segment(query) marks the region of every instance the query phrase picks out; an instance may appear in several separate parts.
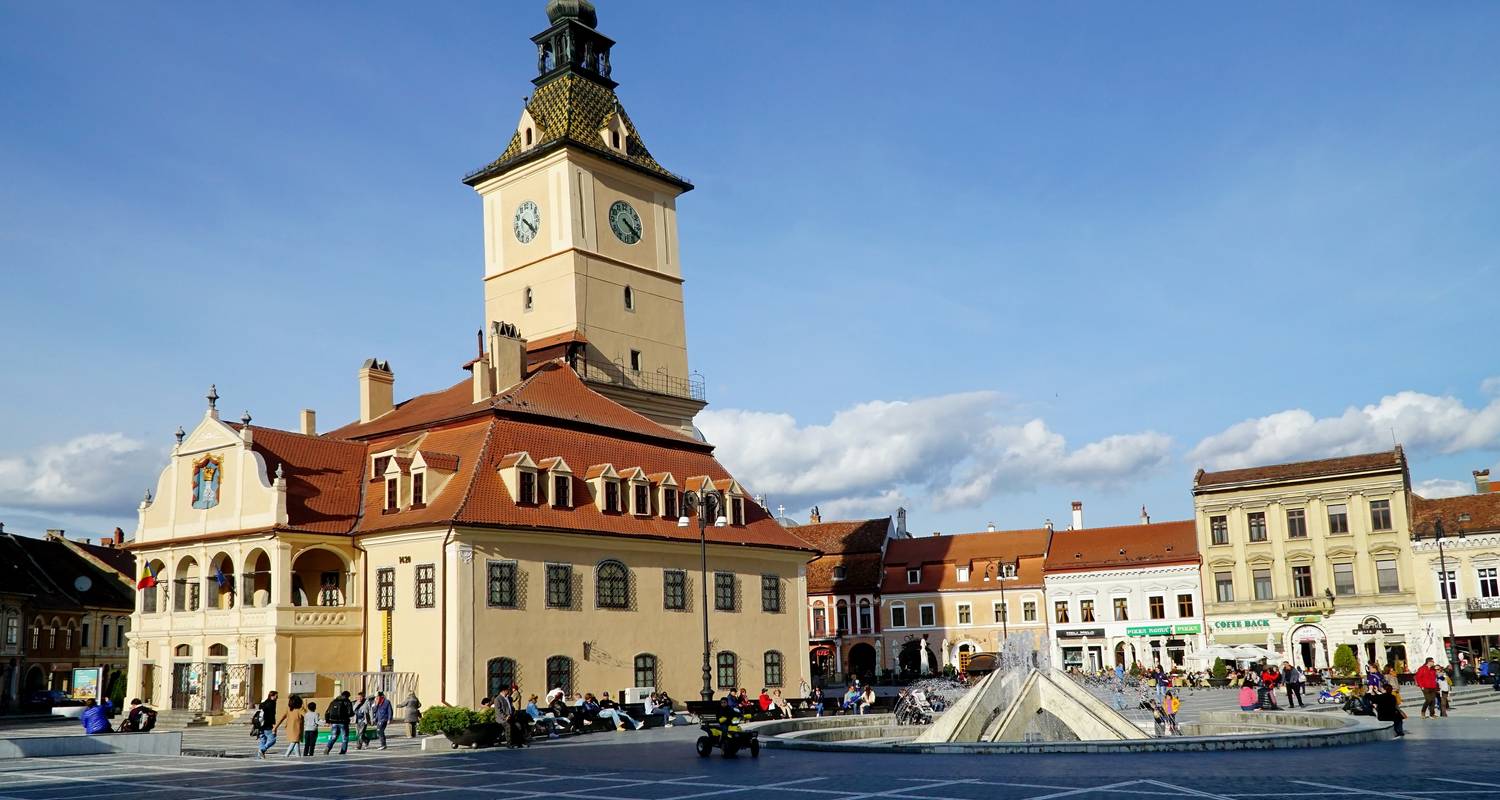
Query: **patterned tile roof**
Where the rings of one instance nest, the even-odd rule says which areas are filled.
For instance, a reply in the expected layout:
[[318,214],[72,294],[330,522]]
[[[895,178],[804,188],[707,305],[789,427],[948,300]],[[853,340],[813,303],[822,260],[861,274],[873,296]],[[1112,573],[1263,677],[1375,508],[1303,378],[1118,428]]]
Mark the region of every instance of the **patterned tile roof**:
[[1190,520],[1075,530],[1057,531],[1053,534],[1045,567],[1048,572],[1092,569],[1131,568],[1153,565],[1196,563],[1199,559],[1195,522]]
[[[615,91],[579,75],[564,74],[539,86],[525,106],[537,125],[535,144],[524,149],[520,130],[514,133],[507,147],[497,159],[466,178],[464,183],[474,186],[512,167],[565,145],[578,147],[607,160],[616,161],[686,189],[693,188],[689,182],[662,167],[651,155],[629,117],[620,106]],[[605,146],[599,132],[617,113],[627,130],[626,151],[623,156]]]
[[1391,451],[1298,462],[1210,472],[1200,470],[1194,478],[1194,491],[1237,484],[1254,483],[1271,483],[1319,478],[1381,470],[1405,470],[1406,462],[1402,448],[1398,445]]

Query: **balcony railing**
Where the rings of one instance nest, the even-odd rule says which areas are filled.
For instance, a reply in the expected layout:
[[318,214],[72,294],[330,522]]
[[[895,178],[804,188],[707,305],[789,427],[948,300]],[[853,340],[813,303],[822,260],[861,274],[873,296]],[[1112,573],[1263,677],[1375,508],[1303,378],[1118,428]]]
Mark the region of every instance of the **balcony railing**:
[[658,394],[706,402],[704,377],[696,374],[686,378],[670,375],[664,372],[653,372],[630,370],[620,363],[584,361],[579,360],[574,368],[584,381],[638,389]]
[[1491,613],[1500,612],[1500,597],[1469,597],[1466,602],[1467,610],[1471,613]]
[[1334,600],[1325,596],[1321,597],[1293,598],[1279,601],[1277,614],[1284,616],[1289,616],[1307,614],[1331,614],[1334,610]]

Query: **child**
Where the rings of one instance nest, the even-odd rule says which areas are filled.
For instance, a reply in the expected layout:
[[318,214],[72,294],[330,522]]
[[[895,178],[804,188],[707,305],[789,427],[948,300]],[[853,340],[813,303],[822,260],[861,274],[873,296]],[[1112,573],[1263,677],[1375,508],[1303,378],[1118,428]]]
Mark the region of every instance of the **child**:
[[1167,731],[1170,735],[1182,735],[1177,723],[1176,716],[1181,706],[1181,702],[1174,691],[1168,691],[1165,695],[1161,707],[1163,716],[1165,720]]
[[316,702],[309,702],[302,727],[303,756],[313,756],[318,735],[318,728],[322,720],[316,712]]

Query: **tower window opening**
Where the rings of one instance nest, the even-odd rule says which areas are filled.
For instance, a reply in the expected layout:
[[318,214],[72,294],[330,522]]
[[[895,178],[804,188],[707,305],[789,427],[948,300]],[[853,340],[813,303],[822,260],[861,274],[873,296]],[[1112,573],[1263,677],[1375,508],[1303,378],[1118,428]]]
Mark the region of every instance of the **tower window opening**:
[[618,131],[611,131],[611,146],[617,150],[621,148],[620,140],[620,136]]
[[523,295],[523,304],[524,310],[528,311],[532,310],[534,298],[532,287],[525,287]]
[[632,371],[639,372],[641,369],[641,352],[638,350],[630,350],[630,367]]
[[627,310],[635,311],[635,299],[632,287],[626,286],[623,291],[624,305]]
[[525,145],[529,147],[533,141],[533,130],[529,127],[524,130],[524,137]]

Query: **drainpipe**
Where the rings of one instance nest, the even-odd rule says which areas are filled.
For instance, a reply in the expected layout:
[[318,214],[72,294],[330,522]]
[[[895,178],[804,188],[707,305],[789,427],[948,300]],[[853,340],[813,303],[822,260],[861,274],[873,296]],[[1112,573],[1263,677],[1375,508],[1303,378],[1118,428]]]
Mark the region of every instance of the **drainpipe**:
[[[446,620],[448,604],[444,601],[439,604],[440,608],[440,687],[439,702],[447,706],[446,691],[446,663],[447,659],[446,636]],[[445,595],[448,587],[447,548],[452,542],[455,532],[455,526],[451,524],[449,530],[445,536],[441,553],[442,557],[441,562],[443,566],[441,585]]]

